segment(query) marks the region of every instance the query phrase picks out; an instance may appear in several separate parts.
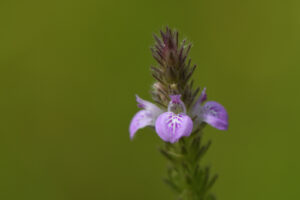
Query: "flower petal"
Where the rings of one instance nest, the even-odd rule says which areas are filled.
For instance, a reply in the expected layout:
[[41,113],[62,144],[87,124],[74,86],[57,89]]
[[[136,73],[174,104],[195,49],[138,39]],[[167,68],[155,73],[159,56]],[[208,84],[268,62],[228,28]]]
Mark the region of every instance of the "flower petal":
[[135,116],[133,118],[130,124],[129,130],[130,134],[130,138],[132,139],[137,131],[142,128],[146,127],[147,126],[154,126],[155,118],[154,120],[153,116],[150,111],[144,110],[140,110],[142,111],[137,112]]
[[136,100],[138,103],[138,107],[141,108],[142,108],[148,111],[152,114],[154,118],[156,118],[161,114],[164,112],[164,111],[154,104],[148,101],[141,99],[137,94],[136,96]]
[[194,116],[198,114],[199,114],[200,111],[202,106],[201,106],[204,101],[206,101],[207,97],[206,90],[206,88],[204,88],[201,93],[198,99],[194,105],[192,110],[191,111],[191,115]]
[[205,104],[202,108],[202,115],[203,121],[220,130],[227,130],[228,128],[228,115],[225,108],[220,104],[216,102],[212,101],[210,101],[206,103]]
[[198,100],[201,105],[204,101],[206,101],[207,98],[206,89],[205,87],[202,91]]
[[171,102],[175,104],[180,104],[182,102],[181,99],[181,95],[179,94],[175,95],[170,95]]
[[170,100],[168,107],[168,112],[181,113],[186,113],[186,109],[185,105],[181,99],[181,95],[180,94],[178,95],[170,95],[171,102]]
[[191,134],[193,127],[193,123],[190,117],[185,114],[181,113],[182,114],[176,114],[172,112],[165,112],[158,117],[155,124],[156,131],[157,133],[164,141],[173,143],[177,142],[180,138],[184,136],[188,136]]

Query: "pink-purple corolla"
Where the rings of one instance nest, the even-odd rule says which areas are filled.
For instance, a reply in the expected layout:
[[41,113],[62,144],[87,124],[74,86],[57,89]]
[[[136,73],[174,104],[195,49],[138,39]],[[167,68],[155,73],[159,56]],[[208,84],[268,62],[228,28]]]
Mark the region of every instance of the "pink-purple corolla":
[[[138,107],[143,109],[136,113],[131,122],[129,130],[131,140],[135,134],[138,130],[147,126],[155,127],[156,132],[160,138],[166,142],[174,143],[178,141],[181,137],[188,137],[196,127],[203,123],[206,123],[220,130],[227,130],[228,126],[228,115],[225,109],[222,105],[218,103],[213,101],[209,101],[203,104],[207,97],[206,93],[206,89],[204,88],[200,96],[196,102],[192,107],[189,113],[187,113],[185,104],[181,101],[181,95],[170,95],[170,101],[167,110],[162,109],[150,102],[144,100],[137,96],[136,95],[136,99],[138,103]],[[192,117],[195,121],[193,123]]]

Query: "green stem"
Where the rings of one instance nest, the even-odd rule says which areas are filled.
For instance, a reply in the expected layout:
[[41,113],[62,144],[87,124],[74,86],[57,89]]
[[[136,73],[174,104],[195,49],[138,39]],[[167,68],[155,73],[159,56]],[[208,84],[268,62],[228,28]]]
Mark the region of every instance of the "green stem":
[[209,192],[217,178],[217,176],[210,177],[210,172],[209,167],[203,167],[200,163],[201,159],[208,149],[211,143],[209,142],[203,146],[201,142],[202,138],[201,131],[195,133],[190,137],[186,138],[182,138],[178,143],[173,144],[167,143],[161,150],[161,152],[169,161],[167,177],[165,181],[177,194],[180,200],[211,200],[215,199],[213,195]]

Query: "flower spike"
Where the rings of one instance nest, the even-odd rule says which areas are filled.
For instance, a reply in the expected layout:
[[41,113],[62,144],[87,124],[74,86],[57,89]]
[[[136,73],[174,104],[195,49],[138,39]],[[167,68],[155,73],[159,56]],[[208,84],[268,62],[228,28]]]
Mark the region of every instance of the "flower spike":
[[[205,145],[202,141],[204,124],[208,124],[220,130],[228,130],[228,115],[224,107],[219,103],[212,101],[205,102],[207,99],[206,88],[202,88],[201,94],[199,96],[200,87],[194,87],[192,76],[196,68],[188,54],[192,46],[189,42],[185,40],[179,41],[178,31],[166,27],[165,31],[160,31],[160,36],[154,35],[155,43],[151,49],[153,58],[157,61],[151,68],[151,72],[154,79],[151,92],[153,100],[159,107],[152,103],[144,100],[136,96],[138,107],[142,109],[135,114],[130,124],[129,130],[131,140],[139,129],[149,126],[154,127],[157,134],[166,144],[159,150],[169,161],[168,175],[165,181],[176,190],[180,199],[215,199],[214,195],[210,193],[210,189],[216,180],[216,176],[211,176],[209,168],[203,166],[200,160],[209,147],[209,143]],[[192,133],[193,131],[193,136],[189,137]]]

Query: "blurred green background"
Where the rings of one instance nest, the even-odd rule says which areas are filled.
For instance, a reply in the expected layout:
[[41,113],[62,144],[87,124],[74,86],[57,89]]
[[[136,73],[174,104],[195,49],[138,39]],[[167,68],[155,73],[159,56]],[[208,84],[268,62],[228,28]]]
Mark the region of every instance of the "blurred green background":
[[149,48],[153,43],[152,34],[167,25],[180,31],[182,38],[187,38],[194,44],[190,56],[198,66],[194,78],[199,86],[206,86],[209,99],[218,101],[226,107],[230,116],[230,128],[228,132],[220,132],[210,127],[206,128],[206,139],[213,139],[213,144],[205,160],[220,177],[213,189],[219,200],[266,200],[299,199],[300,137],[297,124],[299,119],[300,27],[300,0],[260,0],[245,1],[231,0],[223,1],[215,0],[183,1],[93,0],[11,1],[5,0],[0,2],[0,92],[1,123],[0,130],[0,200],[68,200],[97,199],[106,200],[127,199],[160,200],[174,199],[173,193],[162,183],[166,162],[157,150],[162,141],[149,129],[141,130],[133,141],[129,140],[128,125],[137,108],[134,95],[139,94],[142,98],[150,99],[151,76],[149,66],[154,63]]

